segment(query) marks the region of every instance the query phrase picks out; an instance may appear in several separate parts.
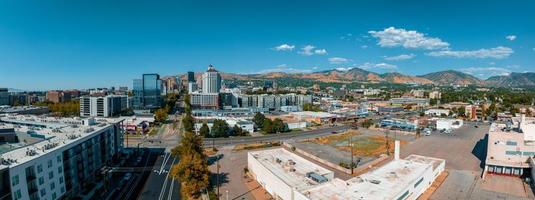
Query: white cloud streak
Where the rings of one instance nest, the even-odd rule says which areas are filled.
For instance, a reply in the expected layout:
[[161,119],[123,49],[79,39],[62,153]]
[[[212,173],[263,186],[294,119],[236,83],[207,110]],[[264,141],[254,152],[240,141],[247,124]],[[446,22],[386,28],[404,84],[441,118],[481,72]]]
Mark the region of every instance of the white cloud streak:
[[505,37],[507,40],[513,41],[518,37],[515,35],[509,35]]
[[339,57],[330,57],[332,58],[328,58],[329,63],[332,64],[341,64],[350,62],[351,60],[345,58]]
[[316,47],[311,45],[307,45],[303,47],[300,52],[297,53],[307,56],[316,55],[326,55],[327,53],[326,49],[316,49]]
[[501,59],[509,57],[514,52],[511,48],[499,46],[499,47],[492,48],[488,49],[482,49],[470,51],[454,51],[450,50],[436,51],[428,53],[427,54],[427,55],[435,57],[445,57],[466,58],[490,58]]
[[424,34],[413,30],[407,30],[400,28],[390,27],[380,31],[369,31],[368,33],[373,37],[379,39],[378,45],[382,47],[403,47],[409,49],[424,49],[429,50],[446,49],[449,47],[449,43],[443,41],[439,38],[428,37]]
[[312,72],[311,70],[307,69],[299,69],[291,67],[290,67],[286,64],[280,64],[282,65],[278,65],[273,68],[267,69],[262,70],[257,73],[259,73],[261,74],[278,72],[291,73],[308,73]]
[[279,51],[292,51],[295,47],[295,45],[283,44],[280,45],[275,47],[274,46],[274,50]]
[[384,59],[390,61],[395,61],[408,60],[413,58],[417,55],[411,54],[400,54],[402,55],[394,56],[385,56]]

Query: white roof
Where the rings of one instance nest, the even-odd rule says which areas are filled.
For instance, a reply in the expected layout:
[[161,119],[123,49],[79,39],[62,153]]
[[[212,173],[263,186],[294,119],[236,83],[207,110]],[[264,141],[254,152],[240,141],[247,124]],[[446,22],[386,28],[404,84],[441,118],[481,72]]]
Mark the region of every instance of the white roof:
[[436,166],[445,161],[441,159],[427,157],[415,155],[411,155],[405,159],[394,160],[375,170],[351,179],[345,181],[338,179],[305,191],[301,193],[312,200],[328,199],[333,200],[344,199],[370,199],[387,200],[394,199],[406,191],[405,186],[422,177],[425,171]]
[[[16,131],[23,132],[31,131],[37,134],[44,136],[45,140],[6,152],[0,155],[0,160],[9,160],[14,161],[9,165],[0,164],[0,169],[8,167],[13,167],[31,160],[62,147],[66,146],[98,133],[100,130],[107,129],[111,124],[120,122],[123,118],[105,119],[96,119],[97,123],[93,125],[81,125],[81,121],[85,120],[79,117],[71,118],[66,118],[44,117],[29,115],[5,115],[0,116],[0,120],[11,122],[33,124],[47,127],[34,127],[23,125],[2,124],[3,127],[13,127]],[[31,156],[26,153],[30,151],[37,153]]]
[[[306,177],[307,172],[314,172],[318,174],[323,176],[329,174],[333,174],[333,172],[328,170],[309,161],[286,150],[282,148],[278,148],[276,149],[264,150],[260,151],[250,152],[249,153],[266,168],[271,171],[272,174],[278,176],[282,180],[289,186],[298,190],[299,191],[307,189],[319,184],[315,182]],[[292,160],[295,164],[289,164]],[[292,169],[296,169],[292,173]]]

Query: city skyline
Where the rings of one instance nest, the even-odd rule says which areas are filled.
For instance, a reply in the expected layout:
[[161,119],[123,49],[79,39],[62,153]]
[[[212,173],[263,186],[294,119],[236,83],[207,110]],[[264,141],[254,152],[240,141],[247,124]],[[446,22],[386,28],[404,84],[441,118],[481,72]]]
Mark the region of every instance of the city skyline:
[[156,5],[143,1],[124,3],[100,1],[91,3],[71,2],[33,2],[29,5],[19,2],[3,2],[0,11],[0,82],[0,86],[26,90],[36,90],[125,86],[131,87],[133,79],[144,73],[157,73],[163,76],[183,73],[190,71],[203,72],[210,63],[223,72],[247,74],[274,72],[310,72],[334,69],[345,70],[356,67],[379,73],[396,72],[412,75],[418,75],[445,70],[457,70],[482,78],[514,72],[533,71],[535,48],[535,25],[532,12],[535,3],[526,1],[517,1],[513,3],[476,1],[468,2],[432,2],[416,1],[400,3],[370,2],[349,2],[337,1],[323,4],[298,2],[255,2],[235,1],[223,3],[206,3],[183,1]]

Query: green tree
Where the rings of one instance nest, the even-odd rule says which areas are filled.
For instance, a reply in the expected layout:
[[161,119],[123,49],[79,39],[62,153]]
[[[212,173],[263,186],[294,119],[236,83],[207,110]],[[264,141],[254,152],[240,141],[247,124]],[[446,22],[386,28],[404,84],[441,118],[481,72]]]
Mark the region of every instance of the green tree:
[[368,128],[372,126],[373,125],[373,121],[371,119],[367,119],[365,120],[361,123],[362,128],[363,127]]
[[207,124],[205,123],[203,123],[201,127],[199,133],[201,134],[199,135],[205,137],[209,137],[211,136],[210,134],[210,130]]
[[165,121],[167,119],[168,115],[168,109],[166,106],[165,108],[161,108],[155,111],[154,114],[155,120],[157,123],[161,123]]
[[317,112],[321,111],[321,108],[319,106],[315,105],[314,105],[311,103],[306,103],[304,104],[303,105],[303,111],[310,111]]
[[186,114],[182,119],[182,126],[183,126],[185,131],[188,132],[193,132],[194,128],[194,118],[190,115],[192,114]]
[[247,131],[244,131],[243,129],[236,125],[234,125],[234,128],[233,126],[232,131],[233,135],[240,136],[245,136],[247,135]]
[[257,128],[260,129],[262,129],[264,121],[267,118],[262,114],[263,113],[257,112],[253,118],[253,120],[252,120]]
[[228,137],[229,130],[230,132],[229,125],[224,120],[216,119],[215,121],[214,119],[213,125],[211,131],[212,136],[215,137]]
[[267,118],[263,121],[262,130],[263,132],[267,134],[271,134],[275,132],[274,128],[273,127],[273,123],[271,119]]
[[289,130],[287,124],[284,123],[280,118],[276,118],[273,122],[272,126],[275,133],[276,132],[280,132],[280,133],[284,132],[288,132]]

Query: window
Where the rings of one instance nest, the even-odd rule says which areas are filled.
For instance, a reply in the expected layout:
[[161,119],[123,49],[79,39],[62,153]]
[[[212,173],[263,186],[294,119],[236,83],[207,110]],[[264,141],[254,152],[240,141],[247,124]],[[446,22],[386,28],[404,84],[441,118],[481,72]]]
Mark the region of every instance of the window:
[[423,181],[423,177],[421,178],[415,183],[414,188],[415,188]]
[[53,193],[52,194],[52,199],[55,200],[56,198],[57,197],[55,192]]
[[18,190],[14,193],[15,200],[21,199],[21,193],[20,189]]
[[61,193],[65,193],[65,188],[63,186],[60,188],[61,192]]
[[39,180],[39,185],[42,185],[44,182],[44,178],[43,177],[39,177],[38,182]]
[[52,167],[52,160],[48,160],[48,168]]
[[18,185],[19,183],[19,176],[17,175],[15,176],[13,176],[12,179],[12,186]]
[[38,166],[37,164],[37,169],[38,173],[41,173],[43,170],[42,166],[40,163]]
[[517,142],[513,141],[506,141],[506,145],[511,146],[517,146]]
[[53,190],[55,189],[55,184],[53,181],[50,185],[50,189]]
[[506,155],[522,155],[522,152],[520,151],[506,151],[506,153],[505,151]]
[[62,166],[58,167],[58,173],[62,173],[62,167],[60,167]]
[[59,154],[57,157],[57,162],[60,163],[61,163],[61,156]]
[[60,184],[63,183],[64,180],[63,177],[60,177],[59,180]]
[[50,171],[49,174],[49,179],[52,179],[54,175],[53,176],[53,171]]
[[398,198],[397,200],[403,200],[408,196],[409,192],[410,191],[406,191],[403,195]]
[[44,188],[40,190],[40,192],[41,196],[45,196],[46,194],[46,190]]

